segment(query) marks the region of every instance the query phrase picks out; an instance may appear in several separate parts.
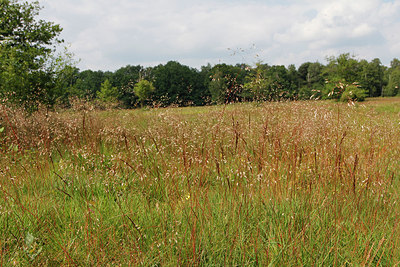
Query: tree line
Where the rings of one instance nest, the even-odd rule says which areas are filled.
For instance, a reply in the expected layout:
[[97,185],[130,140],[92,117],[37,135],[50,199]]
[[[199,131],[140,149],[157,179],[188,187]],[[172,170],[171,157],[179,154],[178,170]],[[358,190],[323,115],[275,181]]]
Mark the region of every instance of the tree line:
[[336,57],[329,57],[325,65],[318,62],[307,62],[302,64],[297,68],[293,65],[286,67],[282,65],[272,65],[259,63],[254,66],[243,64],[232,65],[224,64],[209,65],[196,69],[173,61],[153,67],[148,67],[127,65],[113,72],[107,71],[80,70],[75,67],[70,67],[66,70],[63,88],[59,97],[66,104],[71,97],[76,97],[90,101],[97,100],[105,102],[118,102],[123,108],[130,108],[142,105],[151,105],[164,106],[175,105],[179,106],[217,104],[247,101],[269,101],[315,99],[323,99],[362,100],[366,97],[391,96],[399,95],[400,77],[400,60],[393,58],[390,67],[383,66],[379,59],[367,60],[359,60],[349,54],[342,54]]
[[34,110],[39,104],[51,107],[57,104],[68,106],[71,99],[75,98],[106,103],[118,103],[119,107],[130,108],[146,105],[164,106],[175,105],[179,106],[216,104],[247,101],[270,101],[312,99],[321,99],[362,100],[366,97],[395,96],[400,94],[400,61],[394,58],[389,67],[383,65],[378,58],[369,61],[357,58],[347,53],[327,58],[327,63],[309,62],[296,66],[271,65],[260,62],[254,65],[241,64],[231,65],[225,64],[207,65],[197,69],[173,61],[153,67],[148,67],[127,65],[113,72],[109,71],[81,70],[74,66],[73,59],[68,53],[56,56],[55,47],[64,41],[57,38],[63,29],[59,25],[37,19],[40,7],[38,2],[28,3],[15,0],[2,0],[0,6],[0,96],[3,101],[20,105]]

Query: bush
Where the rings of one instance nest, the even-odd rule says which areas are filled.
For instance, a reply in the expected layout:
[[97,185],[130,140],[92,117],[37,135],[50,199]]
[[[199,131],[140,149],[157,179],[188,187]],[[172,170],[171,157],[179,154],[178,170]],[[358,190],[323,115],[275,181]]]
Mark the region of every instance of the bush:
[[363,89],[357,86],[352,84],[353,85],[348,85],[345,90],[342,94],[340,100],[344,102],[351,101],[364,101],[366,96],[367,96],[367,92]]

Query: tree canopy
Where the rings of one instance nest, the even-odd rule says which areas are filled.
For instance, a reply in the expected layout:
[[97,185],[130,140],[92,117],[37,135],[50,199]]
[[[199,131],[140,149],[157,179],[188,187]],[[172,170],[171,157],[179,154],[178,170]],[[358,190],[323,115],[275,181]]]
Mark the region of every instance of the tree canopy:
[[62,42],[58,37],[62,30],[60,25],[45,21],[37,18],[41,9],[37,1],[32,3],[25,2],[21,3],[15,0],[1,0],[0,5],[0,92],[2,97],[6,97],[10,101],[16,102],[31,107],[40,102],[46,104],[50,104],[54,103],[55,75],[57,64],[53,54],[56,45]]

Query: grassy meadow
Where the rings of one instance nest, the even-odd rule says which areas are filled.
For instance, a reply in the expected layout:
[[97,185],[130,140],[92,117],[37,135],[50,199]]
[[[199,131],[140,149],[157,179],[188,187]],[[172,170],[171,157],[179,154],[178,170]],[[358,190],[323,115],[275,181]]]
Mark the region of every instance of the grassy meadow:
[[84,104],[67,111],[53,112],[40,111],[28,117],[20,110],[0,106],[0,193],[0,266],[7,266],[222,266],[396,266],[400,260],[400,98],[371,99],[355,105],[323,101],[247,104],[201,107],[97,111]]

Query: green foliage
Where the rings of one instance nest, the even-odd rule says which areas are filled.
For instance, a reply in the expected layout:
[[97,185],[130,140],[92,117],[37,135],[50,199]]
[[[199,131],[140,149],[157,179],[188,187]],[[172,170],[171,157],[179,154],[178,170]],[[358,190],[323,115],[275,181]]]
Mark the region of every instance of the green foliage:
[[63,29],[59,25],[41,20],[36,20],[40,9],[39,2],[25,2],[21,3],[13,0],[2,0],[0,3],[0,95],[15,103],[23,105],[30,109],[34,109],[38,103],[43,103],[50,106],[54,101],[53,92],[55,85],[55,78],[54,71],[49,63],[52,59],[51,56],[55,45],[61,42],[57,37]]
[[383,87],[385,84],[384,77],[385,67],[381,64],[380,60],[376,58],[369,62],[365,61],[367,60],[362,60],[360,63],[361,69],[359,73],[359,77],[358,82],[362,88],[366,89],[370,97],[374,97],[381,96]]
[[364,101],[366,96],[367,96],[367,91],[359,86],[354,84],[350,84],[352,85],[348,85],[342,94],[340,98],[340,100],[344,102],[353,101]]
[[118,92],[117,87],[113,87],[108,79],[107,79],[101,84],[100,91],[97,92],[97,97],[101,102],[108,103],[114,103],[117,101],[118,97]]
[[98,71],[86,70],[79,73],[77,78],[71,89],[72,94],[80,98],[88,100],[93,100],[97,97],[97,92],[100,91],[101,84],[107,79],[103,71]]
[[[374,59],[370,62],[363,60],[359,61],[354,56],[350,56],[347,52],[346,54],[342,54],[337,57],[332,57],[328,58],[328,64],[323,71],[323,75],[330,81],[341,81],[348,84],[357,83],[367,91],[367,96],[374,97],[382,95],[382,89],[385,84],[384,78],[385,68],[381,63],[379,59]],[[329,89],[325,88],[325,91],[329,91]],[[330,85],[326,86],[330,87]]]
[[389,75],[389,82],[386,88],[385,93],[386,96],[393,96],[400,95],[400,89],[399,91],[400,85],[400,69],[394,69]]
[[110,80],[112,84],[118,88],[119,95],[118,99],[125,108],[130,108],[134,107],[138,99],[134,91],[134,86],[136,82],[142,78],[145,78],[147,74],[146,69],[140,65],[136,66],[127,65],[127,66],[121,68],[117,70],[111,75]]
[[269,81],[268,86],[266,100],[272,101],[276,101],[284,99],[293,99],[296,94],[296,90],[293,86],[289,78],[287,69],[282,65],[278,66],[272,66],[267,69],[266,75]]
[[220,104],[223,103],[230,103],[237,102],[241,101],[242,97],[242,93],[243,85],[245,81],[247,73],[246,68],[248,67],[245,65],[238,65],[234,66],[225,64],[218,64],[211,68],[209,78],[209,90],[211,97],[212,102]]
[[297,84],[297,73],[294,66],[289,66],[289,70],[284,67],[286,66],[270,66],[261,64],[257,64],[256,69],[251,69],[247,77],[247,81],[244,86],[242,95],[251,100],[273,101],[277,101],[285,99],[292,99],[297,98],[298,93]]
[[170,61],[165,65],[160,65],[154,68],[153,72],[154,78],[154,85],[156,89],[154,93],[154,100],[162,105],[167,106],[173,104],[181,106],[194,105],[203,105],[206,91],[200,72],[194,69],[174,61]]
[[151,81],[144,80],[140,80],[134,87],[134,92],[135,94],[138,98],[141,103],[142,107],[148,99],[149,100],[152,94],[155,90],[155,88]]
[[349,52],[335,57],[327,57],[328,64],[324,71],[327,76],[327,80],[332,80],[332,77],[335,77],[345,81],[345,82],[349,83],[358,82],[359,74],[361,69],[358,60],[354,56],[350,56]]
[[388,83],[386,87],[385,85],[384,92],[384,96],[393,96],[400,95],[400,89],[399,91],[400,83],[400,62],[398,59],[394,59],[391,64],[391,66],[387,72],[388,79]]
[[227,81],[227,79],[220,70],[216,70],[211,77],[212,77],[210,82],[209,83],[209,89],[211,96],[212,103],[213,102],[219,104],[223,104],[225,101],[225,95],[228,88]]
[[321,63],[317,62],[314,63],[308,62],[302,64],[298,69],[298,73],[299,77],[298,81],[299,91],[298,97],[301,99],[317,99],[321,97],[321,92],[325,84],[325,78],[326,74],[324,72],[324,67]]
[[326,80],[323,88],[321,93],[322,95],[322,99],[340,99],[342,93],[344,92],[346,84],[341,78],[337,77],[330,77],[330,80]]
[[339,100],[344,102],[351,101],[364,101],[366,96],[368,95],[366,90],[364,89],[356,83],[349,84],[343,81],[338,78],[334,79],[336,80],[331,81],[327,81],[325,87],[323,91],[323,99],[334,99]]
[[268,80],[266,80],[263,76],[263,74],[262,69],[257,67],[255,70],[250,70],[250,72],[247,76],[246,78],[247,82],[244,84],[242,94],[243,98],[247,100],[254,101],[260,101],[264,100],[265,96],[265,91],[268,86]]

